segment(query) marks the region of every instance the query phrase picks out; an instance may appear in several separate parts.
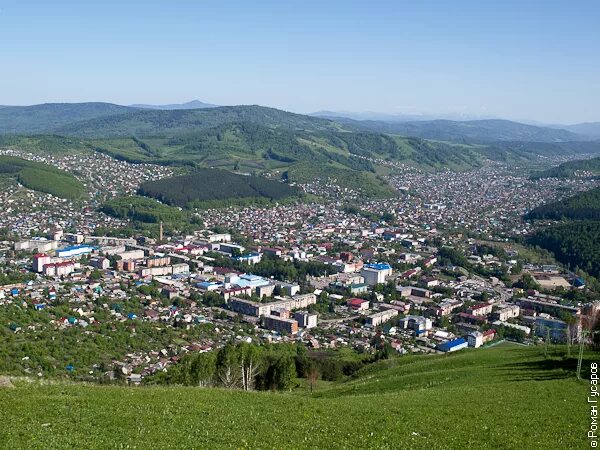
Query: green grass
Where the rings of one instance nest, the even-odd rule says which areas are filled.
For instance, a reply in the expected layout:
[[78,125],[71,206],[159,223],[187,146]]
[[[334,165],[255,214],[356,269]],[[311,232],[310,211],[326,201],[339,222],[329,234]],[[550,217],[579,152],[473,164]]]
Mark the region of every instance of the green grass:
[[6,448],[171,448],[384,448],[461,449],[465,448],[544,449],[582,448],[587,444],[585,434],[589,419],[589,407],[586,401],[589,384],[575,381],[573,360],[562,359],[563,350],[553,350],[549,358],[544,358],[543,349],[501,345],[493,348],[461,352],[453,355],[406,357],[367,368],[357,380],[322,386],[312,396],[308,393],[233,392],[224,390],[175,387],[150,387],[134,388],[82,385],[18,383],[16,389],[0,389],[0,440]]
[[46,164],[27,160],[21,158],[5,156],[0,156],[0,176],[3,177],[15,178],[24,186],[30,189],[50,194],[60,198],[75,199],[82,197],[85,193],[85,189],[83,185],[79,180],[69,173]]

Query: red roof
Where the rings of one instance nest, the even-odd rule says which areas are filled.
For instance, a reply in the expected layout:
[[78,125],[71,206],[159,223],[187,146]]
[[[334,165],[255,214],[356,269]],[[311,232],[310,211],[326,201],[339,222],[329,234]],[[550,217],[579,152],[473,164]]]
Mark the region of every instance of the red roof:
[[483,332],[483,336],[488,336],[494,334],[496,334],[496,330],[492,329],[490,329]]
[[366,303],[370,302],[368,300],[357,298],[352,298],[347,301],[347,305],[352,306],[360,306],[366,302]]

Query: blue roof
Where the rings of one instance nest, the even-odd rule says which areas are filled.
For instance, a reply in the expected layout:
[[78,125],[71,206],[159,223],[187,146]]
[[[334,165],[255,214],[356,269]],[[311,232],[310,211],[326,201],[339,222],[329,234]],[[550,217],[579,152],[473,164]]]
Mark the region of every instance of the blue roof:
[[95,248],[89,245],[75,245],[73,246],[68,246],[58,250],[59,251],[66,251],[82,249],[91,249]]
[[366,267],[371,268],[378,270],[387,270],[391,269],[391,266],[389,264],[385,263],[374,263],[370,264],[367,264]]
[[448,351],[453,348],[467,343],[464,338],[460,338],[438,345],[438,349],[442,351]]

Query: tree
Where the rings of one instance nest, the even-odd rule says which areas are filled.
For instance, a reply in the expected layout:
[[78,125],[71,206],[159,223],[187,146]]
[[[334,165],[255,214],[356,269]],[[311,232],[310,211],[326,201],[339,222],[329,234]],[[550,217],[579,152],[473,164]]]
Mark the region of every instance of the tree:
[[242,343],[237,348],[239,355],[241,375],[242,385],[242,390],[254,390],[255,386],[255,381],[260,369],[260,361],[261,355],[260,348],[254,345],[246,343]]
[[230,389],[239,388],[241,384],[241,379],[242,377],[240,367],[239,354],[231,343],[228,343],[218,352],[216,364],[217,369],[216,371],[218,379],[223,386]]

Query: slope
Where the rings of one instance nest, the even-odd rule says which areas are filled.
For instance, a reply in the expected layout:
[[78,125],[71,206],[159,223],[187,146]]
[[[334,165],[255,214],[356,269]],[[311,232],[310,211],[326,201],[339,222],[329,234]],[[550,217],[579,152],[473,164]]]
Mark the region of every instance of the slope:
[[545,449],[584,448],[590,409],[586,402],[589,386],[574,379],[575,360],[563,358],[563,352],[558,350],[546,360],[541,349],[500,345],[495,348],[434,357],[423,356],[402,358],[373,369],[356,380],[313,395],[306,393],[239,392],[216,389],[172,387],[133,388],[84,385],[21,383],[14,389],[0,389],[0,420],[6,425],[0,428],[0,441],[10,448],[99,448],[116,447],[163,448],[288,448],[386,448],[447,449],[466,448]]
[[520,141],[545,142],[557,142],[589,140],[590,139],[566,130],[529,125],[511,121],[494,119],[465,121],[439,120],[399,122],[375,121],[357,121],[349,119],[337,119],[346,125],[371,131],[418,137],[428,139],[478,143],[485,142]]
[[[536,179],[545,178],[570,178],[574,177],[579,173],[588,176],[600,176],[600,157],[589,159],[569,161],[543,171],[532,174],[532,178]],[[597,144],[600,148],[600,143]]]
[[60,198],[75,199],[82,197],[85,193],[85,189],[82,183],[71,174],[46,164],[27,160],[15,157],[4,156],[0,156],[0,176],[14,178],[24,186],[30,189],[50,194]]
[[29,134],[52,133],[61,127],[76,121],[95,119],[124,113],[133,109],[109,103],[91,102],[89,103],[52,103],[28,106],[7,106],[0,109],[0,134]]

